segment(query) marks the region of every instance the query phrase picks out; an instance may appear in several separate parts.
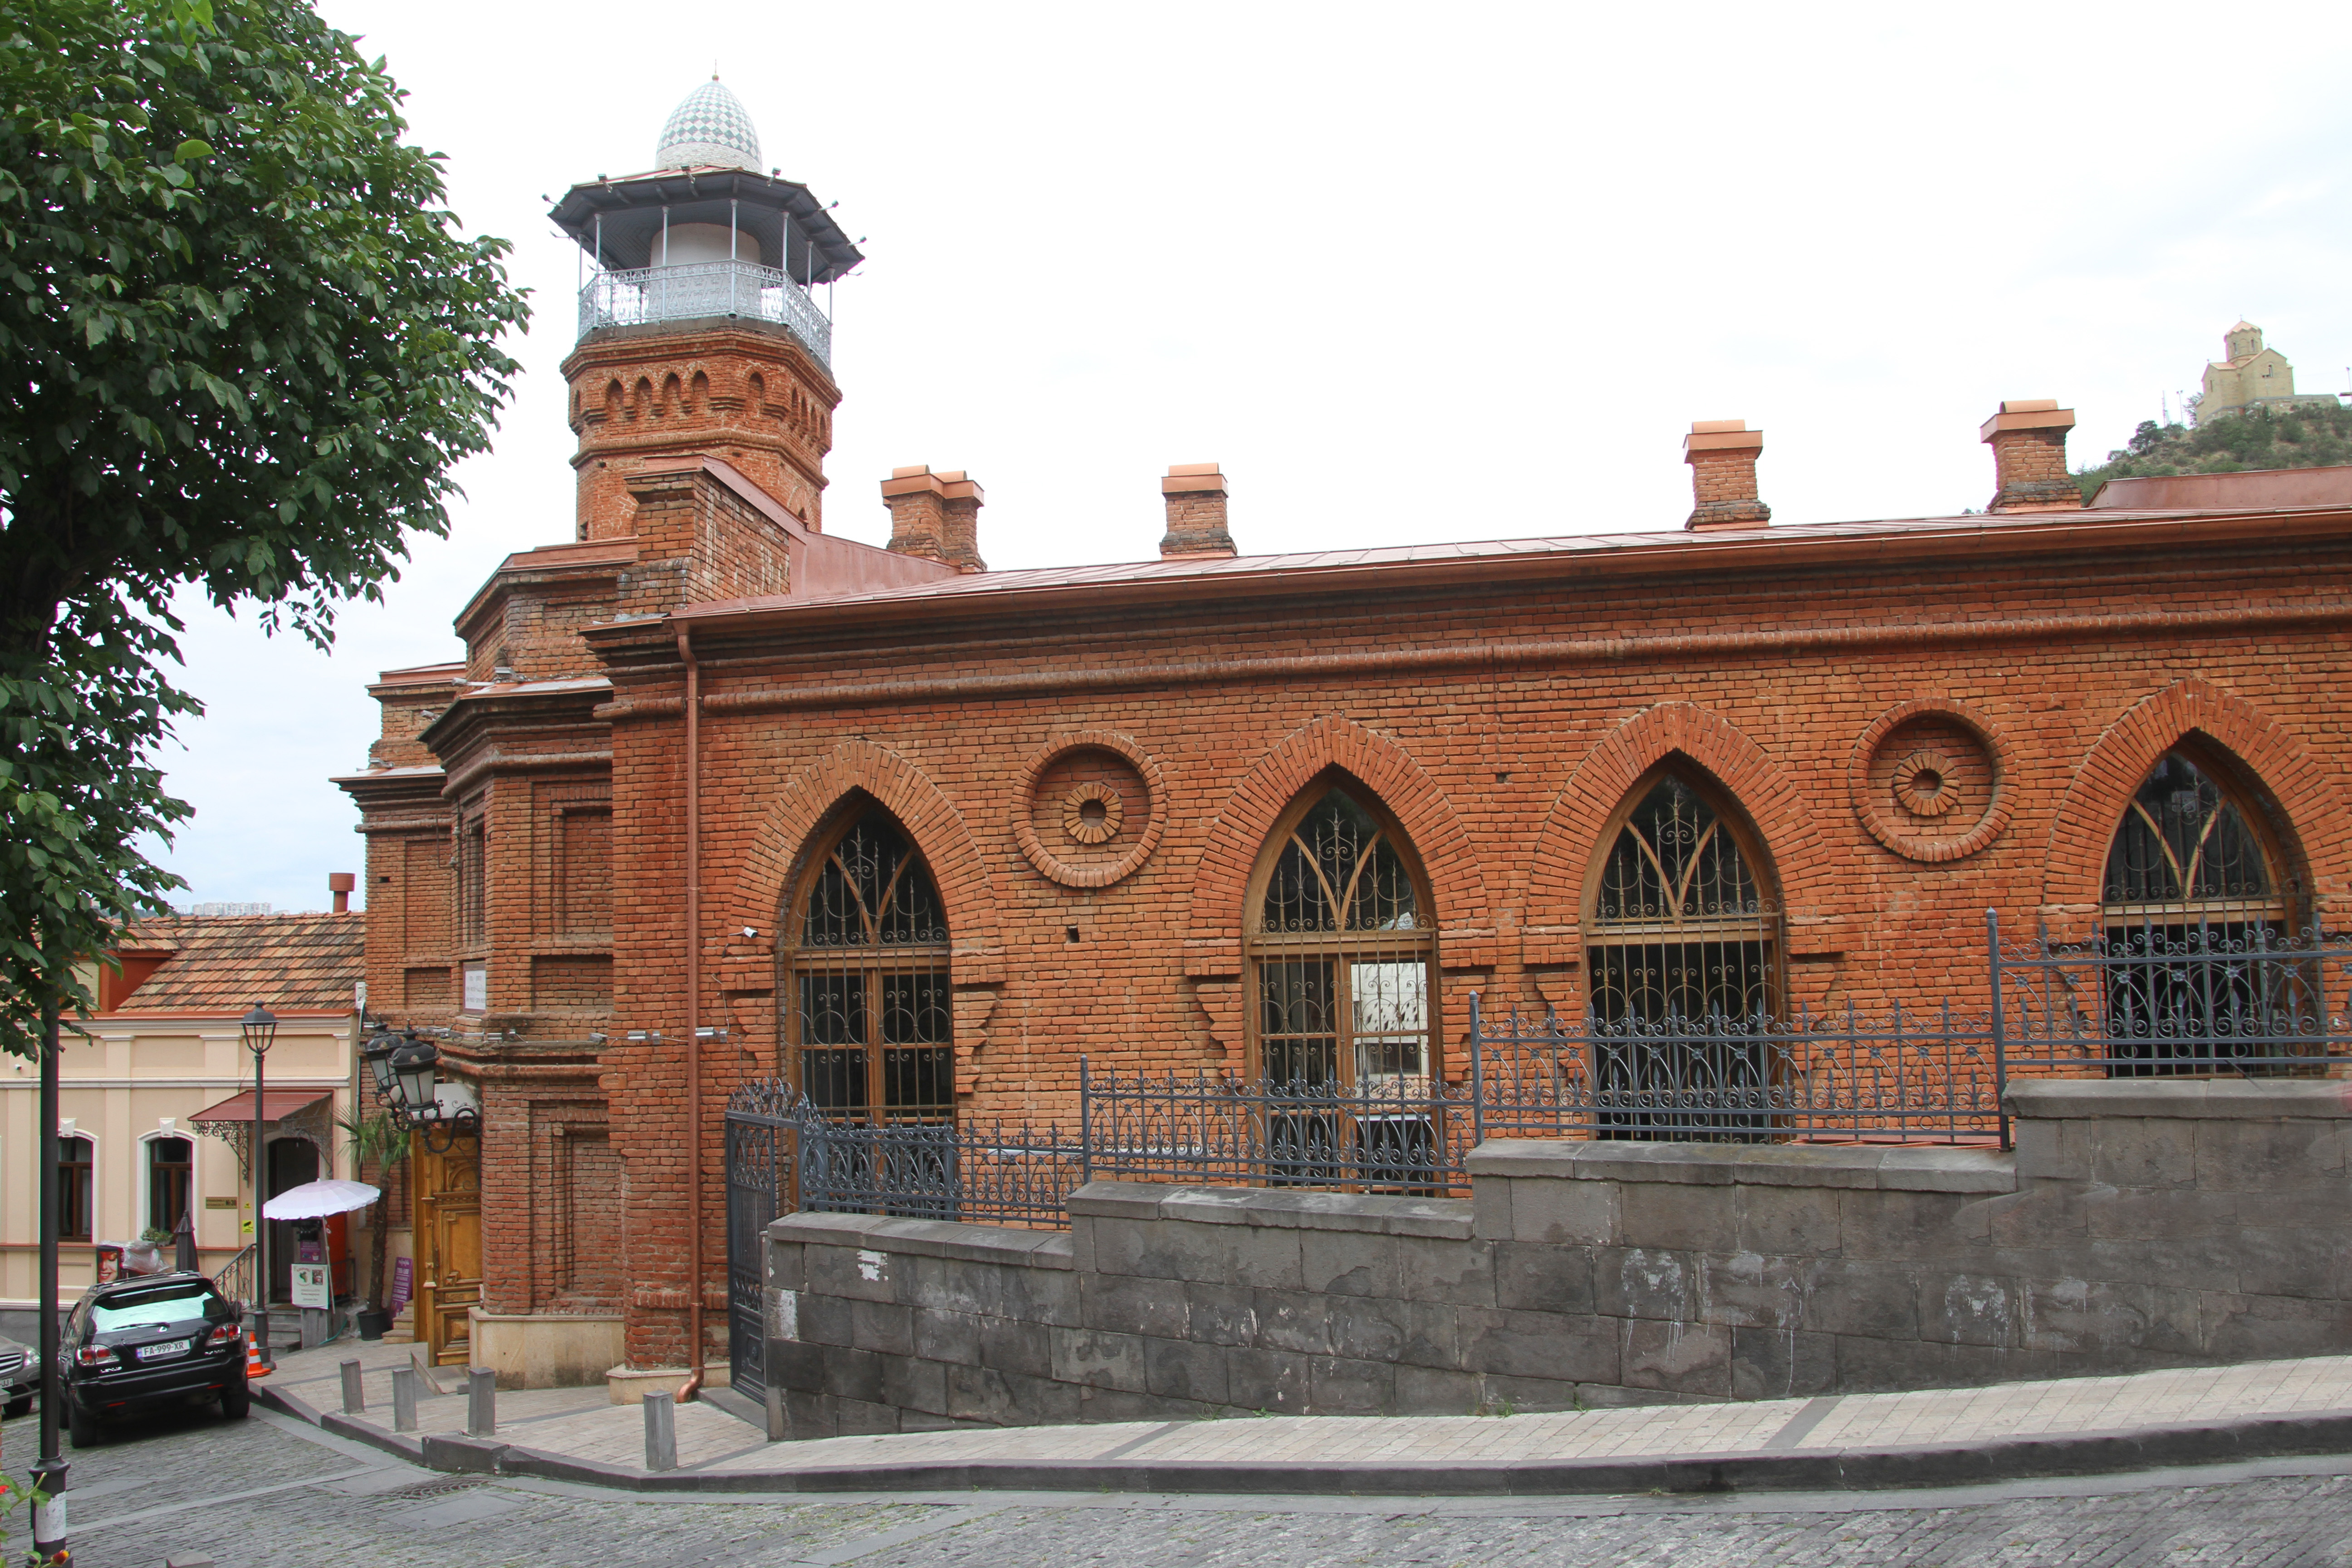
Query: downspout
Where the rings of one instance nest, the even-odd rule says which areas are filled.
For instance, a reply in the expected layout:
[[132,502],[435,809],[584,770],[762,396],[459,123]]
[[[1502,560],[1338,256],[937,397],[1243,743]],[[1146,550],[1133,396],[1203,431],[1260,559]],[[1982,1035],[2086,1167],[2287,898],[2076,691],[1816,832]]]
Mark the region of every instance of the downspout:
[[689,632],[682,627],[677,630],[677,646],[686,671],[685,716],[686,907],[685,913],[685,1039],[687,1077],[689,1256],[689,1374],[675,1396],[681,1403],[692,1400],[704,1384],[703,1186],[699,1007],[700,963],[699,958],[700,878],[698,790],[699,773],[699,668],[691,648]]

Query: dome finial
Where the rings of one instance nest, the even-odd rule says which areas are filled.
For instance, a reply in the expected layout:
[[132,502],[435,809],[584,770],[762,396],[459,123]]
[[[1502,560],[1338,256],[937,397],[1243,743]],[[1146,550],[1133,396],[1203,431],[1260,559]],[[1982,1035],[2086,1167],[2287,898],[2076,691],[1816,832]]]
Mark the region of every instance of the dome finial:
[[760,165],[760,137],[741,104],[719,79],[715,61],[713,77],[682,100],[665,125],[656,152],[656,167],[666,169],[712,166],[757,170]]

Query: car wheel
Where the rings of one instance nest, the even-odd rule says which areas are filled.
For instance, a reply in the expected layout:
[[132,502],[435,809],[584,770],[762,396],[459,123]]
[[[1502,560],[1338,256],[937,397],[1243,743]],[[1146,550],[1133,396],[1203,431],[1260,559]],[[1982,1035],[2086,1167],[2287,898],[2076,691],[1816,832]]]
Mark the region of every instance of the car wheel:
[[241,1380],[224,1387],[219,1398],[224,1417],[232,1420],[243,1419],[247,1415],[251,1399],[249,1384]]
[[14,1419],[26,1415],[33,1409],[34,1396],[29,1393],[19,1397],[9,1400],[5,1406],[5,1415],[0,1418]]
[[64,1402],[69,1437],[72,1445],[76,1449],[94,1447],[103,1441],[100,1424],[95,1417],[85,1412],[68,1397]]

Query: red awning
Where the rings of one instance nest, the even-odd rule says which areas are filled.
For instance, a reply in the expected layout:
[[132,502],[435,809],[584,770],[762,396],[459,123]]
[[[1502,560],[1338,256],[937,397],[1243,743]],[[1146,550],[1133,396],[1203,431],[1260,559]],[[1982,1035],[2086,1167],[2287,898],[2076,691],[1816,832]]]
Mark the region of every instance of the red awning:
[[[331,1096],[331,1091],[309,1089],[268,1090],[264,1110],[265,1121],[278,1122]],[[249,1089],[190,1116],[187,1120],[193,1123],[226,1122],[250,1123],[254,1118],[254,1094]]]

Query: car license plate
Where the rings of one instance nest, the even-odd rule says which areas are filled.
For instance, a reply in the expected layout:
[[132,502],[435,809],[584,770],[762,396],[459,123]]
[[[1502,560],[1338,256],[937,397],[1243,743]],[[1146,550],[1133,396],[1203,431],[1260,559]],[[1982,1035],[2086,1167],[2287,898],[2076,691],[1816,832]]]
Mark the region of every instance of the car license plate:
[[189,1339],[142,1346],[137,1349],[137,1357],[142,1361],[154,1360],[186,1352],[191,1347],[193,1341]]

